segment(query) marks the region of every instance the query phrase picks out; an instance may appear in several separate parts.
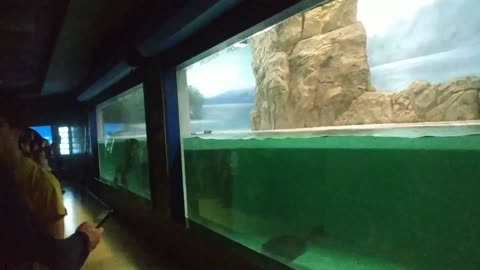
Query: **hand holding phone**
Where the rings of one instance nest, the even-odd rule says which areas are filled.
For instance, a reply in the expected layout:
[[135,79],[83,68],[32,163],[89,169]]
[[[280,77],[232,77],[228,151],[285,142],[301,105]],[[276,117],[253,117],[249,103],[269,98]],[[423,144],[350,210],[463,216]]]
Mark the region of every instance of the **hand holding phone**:
[[96,226],[96,228],[99,228],[103,226],[103,225],[110,217],[114,212],[114,211],[110,209],[107,213],[100,221]]
[[93,223],[89,222],[84,222],[77,228],[77,232],[81,232],[85,234],[88,238],[89,246],[88,245],[89,252],[93,251],[98,245],[101,241],[104,230],[103,228],[95,228]]

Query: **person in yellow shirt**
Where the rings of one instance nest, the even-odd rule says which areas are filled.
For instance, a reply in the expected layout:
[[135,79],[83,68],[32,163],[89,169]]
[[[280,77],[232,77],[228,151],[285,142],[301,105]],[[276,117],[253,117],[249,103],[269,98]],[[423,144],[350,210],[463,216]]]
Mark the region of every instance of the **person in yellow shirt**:
[[[15,171],[19,162],[23,163],[23,169],[20,173],[29,176],[36,175],[37,177],[24,178],[33,181],[43,179],[37,175],[43,174],[36,166],[32,166],[29,160],[19,158],[21,154],[18,144],[18,131],[23,122],[19,115],[18,108],[23,106],[16,106],[16,98],[0,93],[0,225],[0,269],[24,269],[20,266],[33,266],[36,270],[39,263],[49,269],[67,269],[72,270],[81,269],[87,257],[97,246],[101,240],[103,233],[103,228],[98,228],[90,222],[83,222],[69,238],[56,240],[45,231],[34,218],[33,214],[22,195],[16,182]],[[37,191],[48,190],[53,186],[40,187],[33,185],[31,189]],[[22,189],[29,190],[25,185]]]
[[67,214],[63,202],[62,192],[60,184],[57,178],[45,168],[38,164],[28,157],[22,156],[18,158],[18,165],[15,172],[16,176],[17,185],[38,223],[44,227],[47,232],[55,238],[60,239],[64,238],[64,218]]

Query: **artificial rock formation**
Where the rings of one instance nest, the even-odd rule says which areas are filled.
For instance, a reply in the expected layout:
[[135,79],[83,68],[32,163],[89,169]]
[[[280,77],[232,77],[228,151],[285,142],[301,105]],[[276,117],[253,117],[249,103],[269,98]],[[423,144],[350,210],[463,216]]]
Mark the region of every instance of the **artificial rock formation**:
[[[329,125],[348,109],[353,101],[362,94],[369,90],[369,81],[370,75],[367,60],[366,50],[359,48],[366,48],[365,31],[361,23],[356,23],[328,33],[323,35],[317,35],[298,43],[289,58],[290,72],[289,90],[291,90],[290,99],[290,108],[295,108],[292,115],[295,117],[285,125],[294,124],[298,127],[324,126]],[[341,57],[334,57],[340,49],[343,53]]]
[[431,84],[427,82],[418,81],[413,83],[406,89],[398,93],[372,92],[364,93],[354,101],[349,109],[336,120],[335,125],[369,124],[388,123],[425,122],[468,120],[480,119],[480,101],[479,97],[480,89],[480,77],[465,77],[459,79],[440,84]]
[[293,17],[254,37],[250,40],[253,56],[253,67],[257,82],[256,91],[256,104],[251,114],[251,122],[253,130],[313,127],[339,125],[465,120],[480,119],[480,77],[467,77],[437,85],[419,81],[413,83],[406,89],[398,93],[390,93],[378,91],[371,86],[366,44],[367,36],[362,24],[357,21],[357,0],[335,0],[323,6]]
[[362,24],[357,22],[356,15],[357,0],[337,0],[323,6],[293,17],[254,37],[250,41],[253,54],[253,67],[257,82],[256,93],[256,105],[252,113],[252,123],[253,129],[270,129],[308,127],[328,125],[335,123],[336,119],[348,109],[354,100],[369,89],[370,76],[366,52],[366,34]]

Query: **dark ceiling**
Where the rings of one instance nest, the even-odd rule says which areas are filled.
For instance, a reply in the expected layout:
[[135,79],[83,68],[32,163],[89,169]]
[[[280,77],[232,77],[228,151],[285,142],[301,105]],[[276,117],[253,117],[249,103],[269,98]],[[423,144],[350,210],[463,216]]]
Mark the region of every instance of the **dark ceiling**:
[[[135,9],[135,5],[142,4],[142,1],[123,0],[105,1],[93,1],[71,0],[63,27],[60,33],[58,42],[54,51],[43,88],[42,94],[46,95],[67,92],[79,86],[82,81],[86,79],[95,62],[100,61],[112,54],[114,48],[118,48],[119,44],[109,44],[114,40],[118,40],[124,30],[127,29],[130,22],[131,12]],[[102,49],[108,46],[108,50]]]
[[70,99],[87,100],[95,96],[121,78],[147,57],[161,57],[167,62],[170,57],[184,57],[182,51],[191,52],[207,49],[237,33],[241,32],[288,7],[301,0],[275,0],[275,6],[268,0],[117,0],[0,0],[0,91],[10,91],[20,96],[32,97],[49,96],[60,94]]
[[17,95],[26,96],[51,95],[70,92],[86,86],[95,79],[95,75],[110,63],[115,63],[118,58],[124,58],[135,45],[135,39],[141,38],[140,34],[148,34],[138,30],[147,22],[160,23],[174,15],[187,1],[183,0],[169,1],[141,0],[97,0],[91,1],[74,0],[0,0],[0,75],[0,91],[14,91]]
[[48,65],[51,54],[54,47],[57,33],[61,25],[67,4],[66,0],[45,0],[41,1],[29,0],[1,0],[0,6],[0,89],[5,89],[11,91],[21,91],[24,95],[35,94],[41,89]]

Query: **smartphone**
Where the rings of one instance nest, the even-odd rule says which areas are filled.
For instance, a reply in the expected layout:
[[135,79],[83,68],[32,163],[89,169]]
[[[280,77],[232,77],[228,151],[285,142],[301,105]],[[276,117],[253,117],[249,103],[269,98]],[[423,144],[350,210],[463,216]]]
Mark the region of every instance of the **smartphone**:
[[100,220],[96,226],[96,228],[99,228],[103,226],[103,225],[110,217],[114,212],[113,210],[108,210],[108,211],[104,217]]

